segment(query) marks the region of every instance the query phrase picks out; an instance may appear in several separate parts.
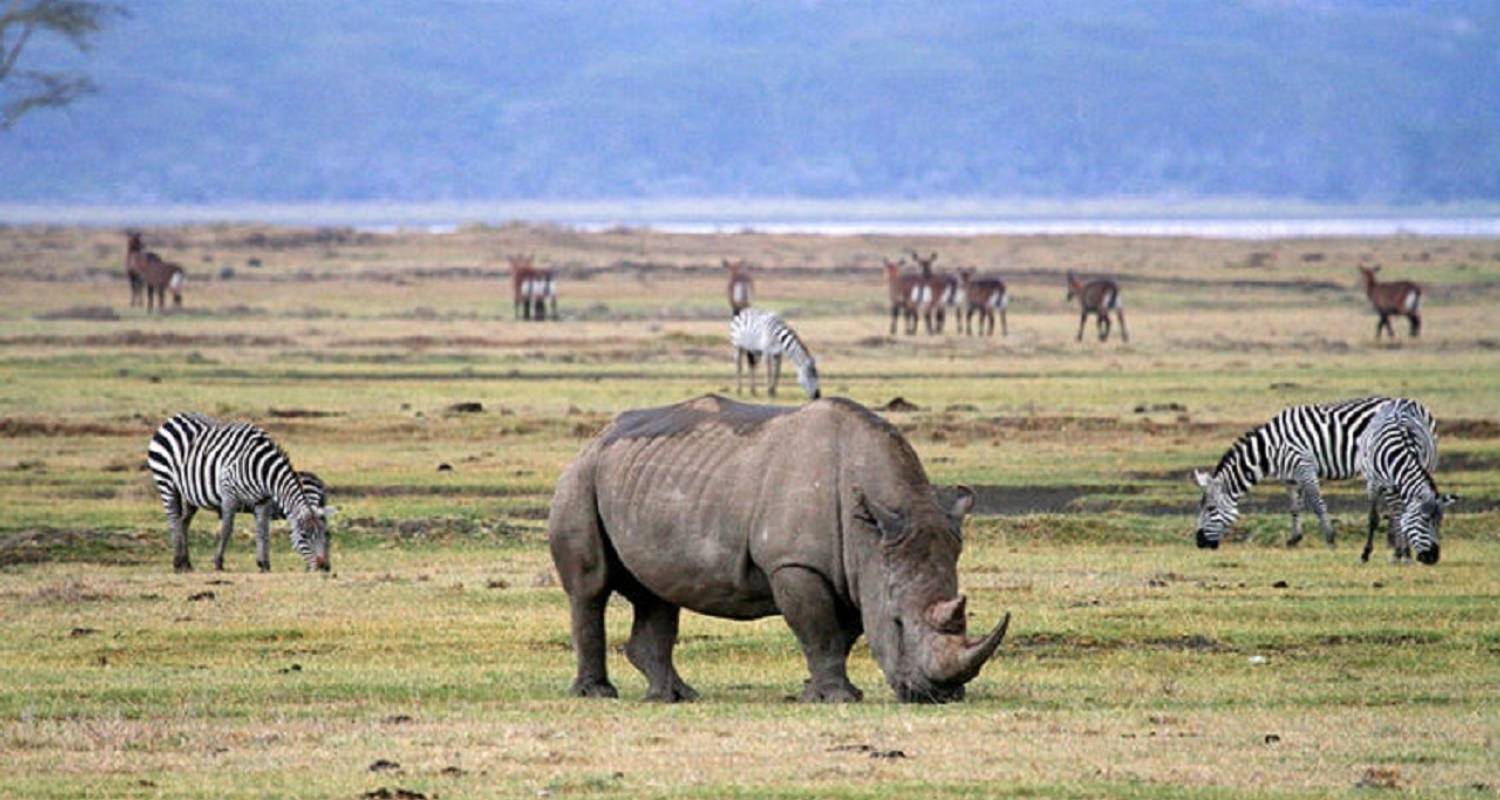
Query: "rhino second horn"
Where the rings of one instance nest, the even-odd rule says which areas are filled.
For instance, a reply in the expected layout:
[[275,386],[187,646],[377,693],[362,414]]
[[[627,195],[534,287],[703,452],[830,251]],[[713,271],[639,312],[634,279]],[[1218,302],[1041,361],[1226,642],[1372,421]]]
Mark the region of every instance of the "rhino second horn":
[[966,597],[961,594],[952,599],[935,603],[930,607],[928,614],[928,622],[937,631],[950,634],[962,634],[966,629]]

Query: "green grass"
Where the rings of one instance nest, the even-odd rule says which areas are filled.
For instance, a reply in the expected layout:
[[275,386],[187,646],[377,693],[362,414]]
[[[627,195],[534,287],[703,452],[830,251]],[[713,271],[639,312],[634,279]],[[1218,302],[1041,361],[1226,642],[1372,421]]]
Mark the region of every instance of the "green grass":
[[[1316,265],[1287,256],[1253,288],[1237,264],[1267,243],[987,238],[931,242],[938,250],[987,265],[1024,253],[1028,270],[1110,264],[1143,280],[1127,286],[1132,344],[1077,343],[1058,279],[1018,279],[1009,339],[886,338],[879,281],[763,269],[756,278],[768,306],[789,309],[819,358],[827,390],[875,406],[901,395],[921,410],[886,415],[912,440],[935,483],[968,483],[1002,502],[969,521],[959,576],[977,627],[1012,612],[1011,637],[959,706],[899,706],[862,645],[850,663],[866,702],[845,708],[794,704],[806,667],[780,619],[741,623],[685,615],[677,665],[704,699],[678,708],[643,704],[644,682],[617,651],[630,629],[628,606],[610,608],[611,671],[624,699],[589,703],[565,696],[572,669],[565,605],[545,548],[545,518],[556,474],[615,412],[733,388],[718,272],[637,276],[629,267],[564,285],[563,307],[607,318],[535,326],[511,323],[507,285],[468,279],[367,280],[364,270],[471,265],[485,253],[537,250],[592,267],[640,257],[637,241],[513,229],[384,238],[325,259],[317,249],[276,251],[253,280],[190,282],[189,315],[152,318],[118,307],[123,287],[83,272],[109,233],[25,228],[0,255],[0,342],[0,797],[355,797],[384,786],[446,797],[1306,797],[1374,795],[1357,783],[1394,783],[1413,796],[1493,797],[1500,674],[1500,376],[1488,327],[1500,263],[1459,263],[1469,244],[1395,240],[1282,243],[1290,253],[1327,252]],[[1213,553],[1192,548],[1190,468],[1210,466],[1238,433],[1286,405],[1372,392],[1402,393],[1425,401],[1445,424],[1439,483],[1466,498],[1444,524],[1443,563],[1431,569],[1356,562],[1364,528],[1361,485],[1331,484],[1340,547],[1282,548],[1289,527],[1280,487],[1259,488],[1234,540]],[[242,517],[225,573],[171,574],[163,516],[142,465],[147,437],[161,418],[182,408],[257,420],[334,488],[334,575],[304,574],[276,526],[270,575],[254,573],[249,516]],[[1376,346],[1359,296],[1306,291],[1298,281],[1353,283],[1353,264],[1365,255],[1438,285],[1422,341]],[[901,248],[882,238],[660,237],[662,263],[703,264],[762,245],[795,265],[838,266]],[[187,264],[201,251],[242,262],[213,229],[176,230]],[[112,303],[119,320],[39,319],[46,311]],[[213,515],[197,519],[192,553],[200,569],[210,563]],[[1452,253],[1442,263],[1401,265],[1402,252]],[[483,414],[449,414],[450,403],[478,400]],[[241,345],[247,336],[279,337],[266,349]],[[378,758],[400,763],[399,772],[370,772]],[[311,263],[329,279],[294,280]],[[1050,503],[1036,514],[1003,504]]]

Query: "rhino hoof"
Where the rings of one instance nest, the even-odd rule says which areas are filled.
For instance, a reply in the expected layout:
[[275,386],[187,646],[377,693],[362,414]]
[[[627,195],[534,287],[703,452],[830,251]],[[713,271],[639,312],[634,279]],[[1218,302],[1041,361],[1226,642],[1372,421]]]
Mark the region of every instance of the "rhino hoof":
[[671,703],[696,701],[699,697],[699,693],[682,681],[676,680],[671,687],[663,689],[652,688],[647,693],[644,699],[649,702],[656,702]]
[[863,701],[863,692],[851,683],[845,681],[840,684],[827,685],[821,686],[814,682],[809,682],[805,687],[800,697],[801,702],[832,703],[850,703]]
[[618,693],[614,686],[607,681],[597,681],[591,682],[575,681],[570,690],[572,696],[591,698],[618,698]]

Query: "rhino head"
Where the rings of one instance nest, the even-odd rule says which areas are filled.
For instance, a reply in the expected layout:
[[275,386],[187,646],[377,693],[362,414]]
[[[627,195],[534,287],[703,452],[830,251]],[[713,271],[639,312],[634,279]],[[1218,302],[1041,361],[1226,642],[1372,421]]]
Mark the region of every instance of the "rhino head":
[[877,532],[879,555],[860,559],[859,579],[861,616],[872,653],[897,697],[904,702],[944,703],[962,700],[966,683],[975,677],[1003,640],[1009,621],[1009,613],[984,638],[970,639],[967,635],[966,598],[957,591],[956,564],[962,548],[961,523],[974,505],[974,493],[962,486],[949,510],[941,508],[933,498],[920,498],[905,506],[885,506],[856,487],[855,492],[856,519]]

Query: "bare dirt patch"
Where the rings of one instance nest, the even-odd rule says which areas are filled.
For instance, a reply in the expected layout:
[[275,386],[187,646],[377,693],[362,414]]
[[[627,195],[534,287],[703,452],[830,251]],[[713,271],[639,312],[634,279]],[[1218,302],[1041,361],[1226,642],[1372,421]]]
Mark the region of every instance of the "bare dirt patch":
[[29,437],[119,436],[139,436],[150,432],[146,425],[132,426],[90,422],[70,422],[48,419],[6,417],[0,419],[0,437],[18,438]]
[[146,539],[135,532],[100,529],[74,528],[69,529],[47,528],[35,528],[11,532],[0,532],[0,566],[35,563],[73,561],[120,564],[139,563],[145,559]]
[[1458,419],[1439,420],[1437,426],[1438,435],[1464,439],[1491,439],[1500,438],[1500,421],[1489,419],[1467,418],[1456,418]]
[[25,335],[0,338],[0,345],[10,346],[69,347],[121,347],[144,348],[220,347],[293,347],[297,343],[288,337],[241,334],[182,334],[171,332],[156,333],[133,330],[116,333],[73,336],[46,334]]

